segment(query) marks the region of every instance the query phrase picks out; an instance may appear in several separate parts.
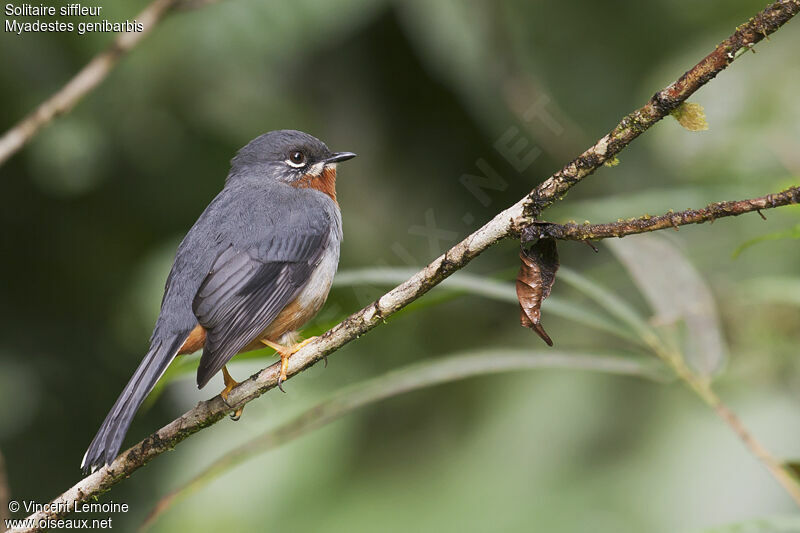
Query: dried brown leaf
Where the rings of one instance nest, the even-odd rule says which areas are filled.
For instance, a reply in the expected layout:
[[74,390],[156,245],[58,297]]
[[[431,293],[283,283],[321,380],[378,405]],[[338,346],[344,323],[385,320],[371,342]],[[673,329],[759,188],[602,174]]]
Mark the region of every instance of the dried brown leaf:
[[541,304],[549,296],[559,265],[556,241],[552,239],[539,239],[529,250],[521,249],[520,253],[521,265],[516,281],[516,287],[517,295],[520,306],[520,321],[522,326],[533,329],[549,346],[553,346],[552,340],[541,325]]

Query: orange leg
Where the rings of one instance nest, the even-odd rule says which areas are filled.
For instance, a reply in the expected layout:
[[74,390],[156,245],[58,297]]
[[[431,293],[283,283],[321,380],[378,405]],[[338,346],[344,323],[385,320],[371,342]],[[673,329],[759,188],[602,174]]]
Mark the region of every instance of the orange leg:
[[317,338],[318,337],[311,337],[301,342],[287,347],[265,339],[261,339],[262,343],[272,348],[280,355],[281,361],[281,366],[278,381],[278,387],[283,392],[282,384],[287,378],[288,363],[289,357],[298,351],[303,347]]
[[[230,376],[225,365],[222,370],[225,387],[220,394],[223,400],[227,404],[228,395],[239,383]],[[239,407],[235,413],[231,414],[231,419],[236,420],[240,418],[243,411],[244,407]]]

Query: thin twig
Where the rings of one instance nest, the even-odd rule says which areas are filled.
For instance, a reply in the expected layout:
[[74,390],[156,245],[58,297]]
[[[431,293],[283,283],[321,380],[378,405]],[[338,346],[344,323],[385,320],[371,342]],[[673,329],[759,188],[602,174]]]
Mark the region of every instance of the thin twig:
[[[134,48],[164,17],[174,7],[184,7],[184,0],[154,0],[134,19],[143,24],[143,32],[120,32],[105,51],[97,55],[66,84],[10,129],[0,139],[0,166],[4,163],[55,118],[68,112],[86,95],[102,82],[125,54]],[[211,3],[216,0],[206,0],[197,7]]]
[[7,476],[5,460],[1,450],[0,453],[0,531],[4,531],[4,525],[10,517],[8,505],[10,498],[10,490]]
[[[777,30],[800,10],[800,0],[779,0],[740,27],[713,52],[674,83],[659,93],[643,108],[628,116],[612,131],[581,156],[553,175],[527,196],[497,215],[485,225],[449,250],[411,278],[347,319],[293,355],[289,362],[288,376],[292,376],[306,369],[341,347],[383,323],[385,319],[426,293],[454,272],[462,268],[481,253],[502,239],[519,233],[537,215],[579,180],[588,175],[686,99],[738,56],[740,50],[746,50],[767,35]],[[55,499],[49,510],[30,515],[34,520],[59,518],[67,514],[74,504],[97,497],[157,456],[171,449],[191,435],[223,419],[227,414],[253,400],[277,385],[278,365],[272,365],[243,382],[231,392],[226,403],[218,396],[197,406],[120,455],[115,461],[82,480]]]
[[749,431],[735,413],[722,402],[712,390],[711,394],[712,406],[715,411],[738,436],[751,453],[763,463],[772,475],[792,498],[796,504],[800,507],[800,486],[795,478],[780,461],[775,458]]
[[771,454],[744,425],[731,409],[726,406],[714,391],[708,378],[697,374],[686,363],[684,358],[680,352],[664,343],[651,333],[645,333],[643,337],[654,353],[672,369],[676,376],[686,384],[705,403],[712,408],[742,441],[745,446],[758,460],[762,462],[770,473],[794,501],[796,505],[800,508],[800,485],[784,465]]
[[523,240],[527,241],[539,238],[552,238],[564,240],[578,240],[589,241],[615,237],[619,238],[633,234],[637,234],[690,224],[710,222],[722,217],[735,216],[755,211],[761,214],[760,210],[800,203],[800,187],[794,186],[781,192],[751,199],[713,203],[702,209],[697,210],[691,209],[679,212],[671,212],[658,216],[645,216],[611,223],[597,224],[555,224],[543,222],[536,222],[524,229],[522,233]]
[[180,500],[195,492],[232,468],[260,454],[275,448],[334,421],[362,406],[420,389],[477,376],[485,376],[496,373],[547,368],[562,368],[594,371],[636,376],[663,381],[666,374],[662,366],[641,360],[618,357],[554,352],[540,353],[517,350],[490,350],[466,355],[457,355],[412,365],[343,389],[282,424],[227,452],[186,483],[175,489],[159,500],[142,525],[141,530],[147,530],[160,515]]

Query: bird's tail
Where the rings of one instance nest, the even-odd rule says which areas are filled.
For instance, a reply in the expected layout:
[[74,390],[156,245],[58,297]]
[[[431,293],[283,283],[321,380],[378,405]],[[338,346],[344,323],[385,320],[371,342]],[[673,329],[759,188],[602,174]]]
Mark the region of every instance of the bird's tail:
[[81,466],[84,472],[92,471],[112,462],[116,456],[133,418],[136,412],[146,397],[166,370],[185,340],[188,334],[161,340],[154,339],[148,352],[125,387],[106,417],[84,456]]

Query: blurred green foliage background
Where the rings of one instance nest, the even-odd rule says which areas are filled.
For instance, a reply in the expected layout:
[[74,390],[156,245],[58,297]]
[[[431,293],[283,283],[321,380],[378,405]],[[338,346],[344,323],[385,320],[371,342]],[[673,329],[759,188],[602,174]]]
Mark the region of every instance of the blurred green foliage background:
[[[231,156],[247,141],[266,130],[295,127],[320,137],[334,150],[354,150],[360,157],[341,166],[338,189],[345,234],[340,269],[421,266],[520,197],[673,80],[764,6],[764,0],[609,2],[287,0],[229,0],[168,17],[97,89],[1,168],[0,449],[6,458],[12,498],[46,502],[79,480],[79,458],[146,349],[172,256],[179,240],[223,184]],[[235,469],[172,508],[155,524],[155,531],[527,531],[660,532],[695,531],[745,521],[738,531],[800,531],[792,501],[721,421],[682,384],[564,370],[537,370],[452,383],[380,402]],[[621,154],[619,166],[599,170],[545,215],[548,220],[601,222],[765,194],[800,182],[800,22],[792,21],[691,98],[705,107],[710,131],[690,134],[670,119],[660,123]],[[724,366],[716,378],[719,393],[769,449],[781,458],[800,458],[800,246],[790,238],[760,241],[732,257],[746,241],[798,227],[800,210],[792,207],[690,227],[668,236],[709,287],[719,315]],[[528,350],[533,358],[547,348],[532,332],[519,327],[516,304],[465,294],[404,312],[287,384],[288,395],[273,392],[247,407],[241,422],[222,421],[151,463],[104,498],[130,504],[131,512],[113,517],[115,528],[126,532],[138,526],[158,499],[228,450],[345,386],[405,365],[475,348]],[[7,129],[61,85],[112,39],[112,35],[2,35],[0,41],[0,126]],[[610,248],[601,244],[599,255],[577,242],[561,244],[562,263],[632,303],[645,319],[651,315],[647,302]],[[221,378],[197,392],[192,373],[182,373],[134,421],[126,443],[130,445],[222,388]],[[634,354],[635,346],[546,310],[543,321],[559,350]],[[374,283],[336,288],[310,334],[361,308],[389,287]],[[470,264],[469,273],[511,282],[517,270],[517,244],[507,241]],[[510,131],[541,153],[520,172],[494,146]],[[481,160],[500,173],[506,186],[476,196],[460,182],[464,174],[478,174]],[[130,20],[146,3],[103,2],[106,19]],[[598,307],[570,285],[556,282],[553,297],[585,307]],[[274,360],[266,352],[229,367],[241,379]],[[548,120],[523,116],[535,104],[547,111]]]

